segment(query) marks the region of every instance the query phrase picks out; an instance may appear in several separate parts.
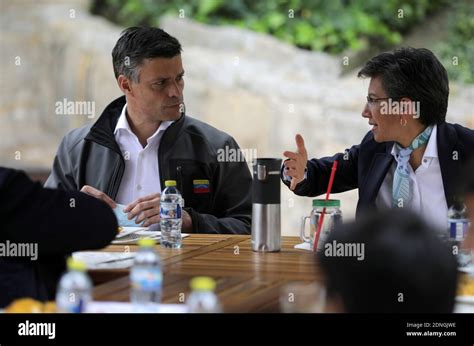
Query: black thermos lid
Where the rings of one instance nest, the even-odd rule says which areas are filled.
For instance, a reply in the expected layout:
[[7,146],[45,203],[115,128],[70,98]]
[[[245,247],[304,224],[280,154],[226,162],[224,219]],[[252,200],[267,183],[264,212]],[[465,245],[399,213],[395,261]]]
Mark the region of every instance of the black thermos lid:
[[282,160],[274,158],[258,158],[253,161],[253,203],[264,204],[280,204],[280,176]]

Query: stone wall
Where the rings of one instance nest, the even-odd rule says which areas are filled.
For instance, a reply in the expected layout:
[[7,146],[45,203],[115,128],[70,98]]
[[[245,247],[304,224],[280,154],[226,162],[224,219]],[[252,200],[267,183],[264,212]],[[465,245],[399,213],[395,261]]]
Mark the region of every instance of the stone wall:
[[122,29],[109,23],[102,18],[91,16],[88,12],[88,1],[20,1],[1,1],[0,22],[1,27],[0,46],[0,122],[0,159],[2,164],[22,168],[50,167],[58,144],[64,134],[71,129],[95,120],[83,114],[68,115],[56,114],[56,102],[65,100],[95,102],[96,114],[112,99],[122,94],[116,85],[111,64],[111,50]]

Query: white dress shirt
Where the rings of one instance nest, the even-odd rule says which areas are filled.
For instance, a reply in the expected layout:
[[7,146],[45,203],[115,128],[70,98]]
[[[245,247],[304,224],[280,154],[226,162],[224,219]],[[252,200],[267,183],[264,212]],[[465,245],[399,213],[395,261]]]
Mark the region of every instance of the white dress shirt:
[[[438,156],[437,137],[437,126],[435,125],[433,129],[422,159],[421,165],[414,171],[410,164],[408,166],[411,183],[413,187],[411,191],[413,196],[403,207],[413,211],[421,216],[431,225],[442,231],[447,230],[447,213],[448,209],[443,184]],[[392,207],[393,176],[397,165],[395,161],[387,173],[376,198],[376,204],[377,208],[383,209]],[[391,154],[395,157],[399,151],[395,144],[392,149]]]
[[137,136],[133,133],[129,125],[126,115],[126,104],[125,104],[114,131],[115,139],[119,146],[125,161],[125,168],[116,199],[116,202],[122,204],[128,204],[141,197],[154,193],[161,192],[160,176],[158,162],[158,151],[161,139],[164,132],[174,121],[165,121],[161,123],[159,127],[153,135],[147,139],[147,144],[144,148],[140,143]]

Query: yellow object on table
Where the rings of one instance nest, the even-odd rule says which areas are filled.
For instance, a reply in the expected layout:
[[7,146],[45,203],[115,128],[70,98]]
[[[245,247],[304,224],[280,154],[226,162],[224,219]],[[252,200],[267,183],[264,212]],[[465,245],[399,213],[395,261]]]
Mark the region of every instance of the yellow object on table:
[[43,303],[39,301],[29,298],[21,298],[14,301],[8,306],[4,309],[6,313],[56,313],[56,306],[55,302],[49,302]]
[[458,295],[463,296],[474,296],[474,278],[468,275],[464,274],[460,277],[458,288]]

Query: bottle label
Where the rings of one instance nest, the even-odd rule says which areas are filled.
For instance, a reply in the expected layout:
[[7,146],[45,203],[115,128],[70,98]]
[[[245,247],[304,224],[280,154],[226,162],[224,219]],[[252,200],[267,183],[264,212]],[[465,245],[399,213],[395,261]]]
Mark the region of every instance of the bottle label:
[[160,207],[160,215],[161,219],[180,219],[181,217],[181,207],[180,203],[162,203]]
[[469,227],[469,221],[464,219],[460,220],[449,220],[449,235],[451,239],[458,241],[463,241],[467,235],[467,231]]
[[132,288],[137,289],[144,291],[155,291],[161,289],[162,279],[162,275],[161,271],[157,268],[151,269],[152,268],[145,269],[147,268],[134,268],[131,272],[131,282]]
[[86,308],[87,302],[91,300],[89,296],[80,296],[74,293],[65,293],[63,292],[59,294],[59,299],[57,298],[58,311],[66,313],[80,313],[84,312]]

